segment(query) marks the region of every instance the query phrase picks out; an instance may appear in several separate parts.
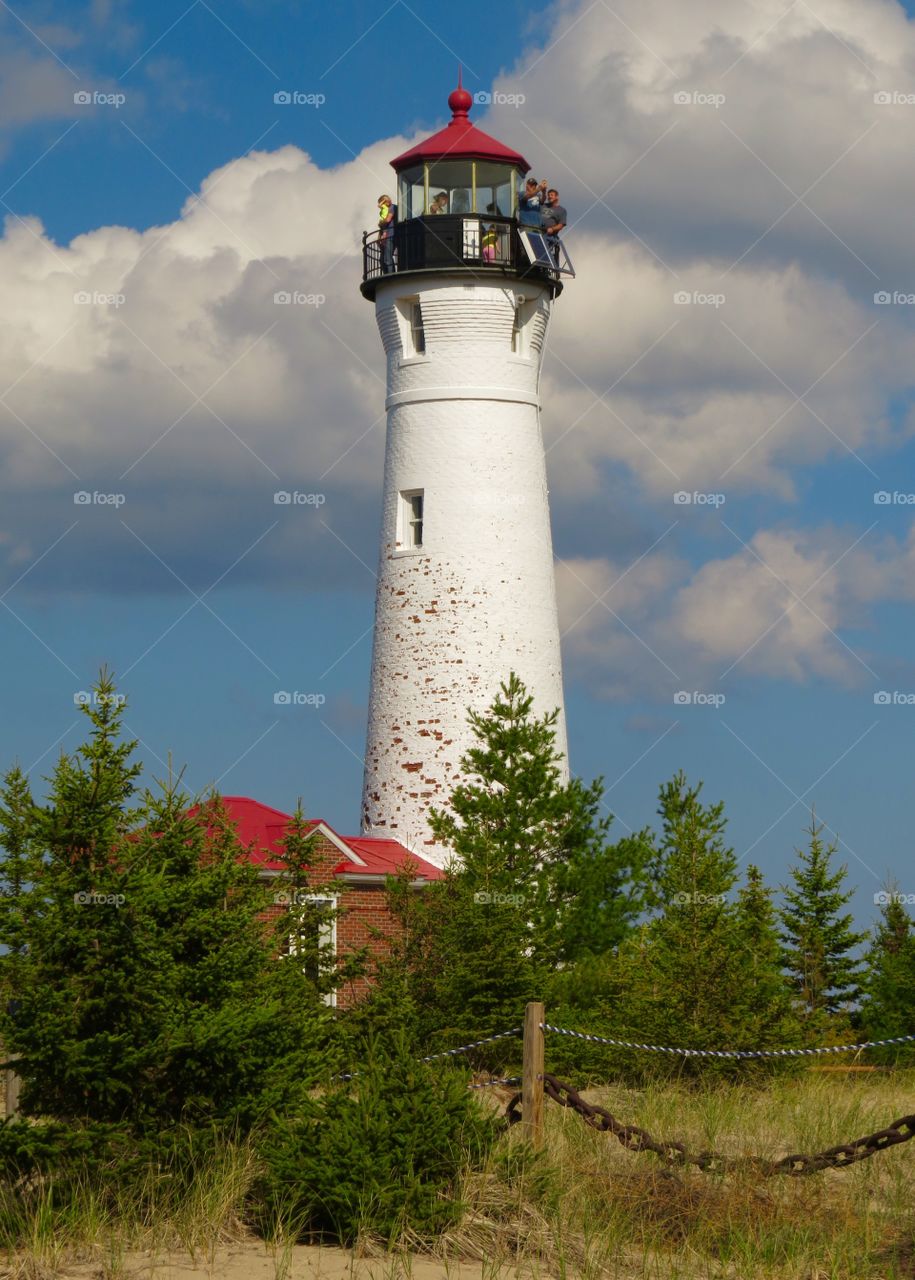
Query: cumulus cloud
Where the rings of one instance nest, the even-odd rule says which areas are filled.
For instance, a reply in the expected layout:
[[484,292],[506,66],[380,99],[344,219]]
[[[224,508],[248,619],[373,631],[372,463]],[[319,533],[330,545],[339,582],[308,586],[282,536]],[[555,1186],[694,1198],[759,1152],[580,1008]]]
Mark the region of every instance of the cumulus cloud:
[[730,689],[743,677],[770,677],[800,682],[816,676],[854,688],[887,676],[887,661],[871,649],[875,606],[884,602],[915,599],[915,535],[901,542],[886,536],[870,543],[863,531],[823,527],[761,530],[746,544],[732,533],[731,552],[695,567],[662,545],[630,566],[603,559],[562,561],[557,569],[560,616],[567,650],[609,698],[623,700],[655,694],[668,701],[678,688]]
[[[522,150],[560,187],[571,216],[567,240],[579,272],[559,301],[543,385],[545,424],[568,658],[608,697],[732,669],[771,677],[856,679],[862,664],[835,636],[870,621],[875,603],[908,597],[912,548],[892,540],[848,550],[862,528],[813,533],[796,509],[808,469],[844,459],[866,491],[882,486],[888,458],[911,436],[912,307],[873,301],[908,280],[912,105],[875,102],[875,94],[903,92],[915,64],[913,27],[898,4],[823,0],[815,14],[806,5],[645,2],[555,8],[553,31],[497,87],[526,97],[521,107],[492,107],[482,125]],[[179,578],[201,589],[231,570],[231,581],[296,588],[343,582],[371,587],[383,449],[383,366],[371,309],[358,294],[360,241],[378,190],[391,186],[388,159],[411,140],[389,138],[329,171],[294,146],[246,155],[209,174],[172,223],[141,231],[108,225],[57,246],[34,217],[8,221],[1,244],[0,453],[4,499],[0,547],[9,582],[25,572],[30,590],[180,590]],[[717,521],[712,551],[667,535],[677,490],[703,490],[783,508],[737,542]],[[123,492],[123,506],[74,509],[74,491]],[[321,492],[325,504],[278,509],[275,491]]]

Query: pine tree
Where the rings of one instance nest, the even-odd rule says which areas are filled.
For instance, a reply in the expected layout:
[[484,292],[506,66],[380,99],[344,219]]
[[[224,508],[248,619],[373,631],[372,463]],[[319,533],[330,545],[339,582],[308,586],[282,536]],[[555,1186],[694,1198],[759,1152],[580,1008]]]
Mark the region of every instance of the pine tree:
[[798,1047],[801,1042],[801,1028],[794,1005],[790,986],[782,969],[776,911],[772,901],[773,892],[765,883],[760,869],[751,863],[747,868],[745,885],[739,890],[737,906],[739,935],[745,951],[744,982],[739,996],[750,1038],[761,1048]]
[[326,1001],[341,986],[363,976],[367,960],[365,950],[348,952],[345,957],[338,957],[333,942],[333,926],[346,907],[341,901],[341,885],[331,877],[320,877],[315,864],[316,836],[305,817],[300,799],[284,833],[278,858],[281,869],[272,883],[274,922],[277,950],[281,956],[296,958],[317,995]]
[[785,905],[780,912],[783,963],[789,975],[808,1038],[812,1040],[842,1027],[837,1015],[848,1012],[860,994],[861,962],[851,954],[868,936],[866,932],[857,932],[852,928],[853,916],[841,910],[852,899],[853,891],[843,892],[842,887],[847,875],[847,866],[841,865],[833,872],[831,864],[838,847],[835,843],[826,844],[822,838],[823,824],[817,824],[814,814],[807,832],[809,837],[808,848],[796,851],[800,862],[792,869],[792,885],[784,888]]
[[529,946],[537,959],[548,965],[611,949],[628,931],[644,906],[646,864],[649,851],[645,832],[612,845],[607,841],[612,817],[599,817],[603,788],[599,778],[588,787],[577,778],[563,783],[555,740],[558,711],[535,717],[532,696],[513,672],[486,712],[468,715],[477,740],[460,764],[467,781],[455,787],[445,810],[430,810],[430,828],[437,839],[452,850],[464,882],[476,892],[523,896]]
[[[915,1034],[915,926],[895,888],[891,886],[881,894],[881,919],[868,954],[864,985],[865,997],[862,1016],[867,1038],[876,1040]],[[871,1051],[876,1061],[910,1065],[915,1063],[915,1044]]]
[[102,673],[93,702],[83,708],[90,729],[87,741],[74,756],[60,756],[45,805],[31,806],[20,775],[9,775],[0,811],[5,882],[16,885],[20,909],[0,916],[0,942],[11,948],[3,966],[16,983],[15,1004],[0,1020],[0,1035],[23,1080],[21,1107],[28,1114],[63,1120],[125,1124],[138,1134],[182,1122],[226,1121],[246,1126],[322,1071],[331,1015],[299,966],[280,964],[262,917],[272,895],[259,880],[217,798],[195,808],[172,780],[155,793],[136,790],[140,766],[130,760],[134,743],[119,740],[123,705],[108,674]]
[[17,765],[6,773],[0,793],[0,848],[6,852],[0,863],[0,937],[6,949],[0,957],[0,1001],[4,1004],[21,998],[23,984],[27,975],[27,932],[24,910],[34,869],[34,861],[30,840],[34,806],[28,780]]
[[[591,951],[608,950],[624,935],[641,908],[648,849],[634,837],[613,846],[606,841],[610,820],[598,818],[602,784],[563,783],[555,743],[556,711],[538,718],[533,711],[533,698],[513,673],[486,712],[469,715],[477,740],[460,764],[466,781],[456,787],[445,810],[430,812],[430,830],[455,855],[443,878],[417,895],[404,884],[393,884],[388,901],[398,926],[387,963],[381,966],[379,1001],[396,988],[407,990],[417,1014],[416,1031],[424,1041],[444,1047],[506,1029],[519,1022],[526,1001],[543,997],[555,967]],[[499,1069],[518,1048],[507,1041],[478,1055],[477,1061]]]
[[[657,844],[657,914],[619,947],[614,968],[607,976],[607,994],[602,1002],[605,1021],[615,1017],[617,1025],[626,1027],[625,1039],[696,1049],[751,1049],[777,1047],[790,1029],[785,1020],[785,988],[776,981],[778,970],[766,892],[755,875],[737,903],[731,897],[737,881],[736,857],[724,838],[726,823],[722,802],[706,806],[701,799],[702,784],[690,787],[682,771],[660,789],[661,828]],[[641,1074],[671,1068],[695,1074],[747,1072],[741,1061],[697,1058],[653,1060],[626,1057],[627,1069]]]

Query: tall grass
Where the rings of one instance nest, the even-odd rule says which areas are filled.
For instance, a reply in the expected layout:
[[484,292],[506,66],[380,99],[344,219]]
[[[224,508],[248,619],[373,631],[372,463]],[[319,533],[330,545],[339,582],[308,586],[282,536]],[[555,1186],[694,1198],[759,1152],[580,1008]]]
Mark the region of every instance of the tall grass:
[[[446,1245],[455,1250],[508,1263],[537,1261],[547,1273],[629,1280],[634,1277],[737,1278],[744,1280],[910,1280],[915,1273],[915,1142],[879,1154],[853,1167],[800,1178],[761,1176],[750,1169],[714,1176],[694,1169],[669,1170],[650,1154],[627,1151],[612,1135],[591,1130],[576,1113],[548,1105],[545,1151],[535,1156],[524,1152],[519,1131],[512,1131],[481,1172],[467,1176],[464,1191],[469,1209]],[[588,1099],[606,1106],[621,1120],[641,1125],[657,1137],[679,1139],[693,1152],[711,1148],[732,1156],[772,1157],[824,1148],[862,1136],[915,1109],[915,1073],[872,1079],[801,1076],[754,1089],[724,1085],[703,1090],[666,1083],[636,1091],[620,1087],[587,1090]]]
[[109,1280],[125,1275],[125,1257],[130,1251],[159,1256],[175,1250],[212,1262],[217,1246],[246,1234],[242,1219],[246,1198],[259,1166],[252,1143],[221,1141],[212,1147],[205,1159],[181,1163],[173,1156],[119,1182],[116,1170],[106,1171],[104,1178],[73,1175],[64,1180],[36,1177],[15,1186],[0,1183],[0,1252],[6,1255],[7,1273],[14,1280],[39,1280],[59,1274],[66,1264],[93,1262],[95,1271]]
[[[475,1260],[482,1280],[495,1280],[504,1266],[525,1276],[615,1280],[910,1280],[915,1273],[915,1140],[848,1169],[800,1178],[763,1178],[749,1170],[723,1175],[665,1168],[653,1155],[628,1151],[611,1135],[590,1130],[575,1113],[548,1104],[545,1148],[535,1155],[525,1148],[517,1127],[501,1138],[481,1169],[465,1174],[461,1194],[465,1206],[460,1222],[433,1246],[404,1234],[392,1242],[361,1237],[356,1254],[386,1255],[379,1275],[411,1275],[411,1250],[437,1253],[445,1276],[462,1260]],[[122,1280],[132,1256],[187,1253],[212,1271],[218,1246],[251,1236],[250,1193],[259,1169],[255,1146],[248,1141],[216,1144],[196,1167],[151,1166],[124,1186],[106,1178],[103,1188],[78,1179],[63,1188],[42,1179],[18,1188],[0,1187],[0,1244],[12,1280],[45,1280],[81,1260],[104,1280]],[[773,1082],[762,1090],[723,1085],[703,1090],[669,1082],[635,1090],[617,1086],[587,1090],[587,1097],[659,1137],[682,1140],[692,1152],[712,1147],[731,1156],[773,1156],[819,1149],[871,1132],[915,1108],[915,1072],[877,1078],[804,1076]],[[277,1280],[291,1276],[302,1224],[285,1220],[280,1207],[266,1244]]]

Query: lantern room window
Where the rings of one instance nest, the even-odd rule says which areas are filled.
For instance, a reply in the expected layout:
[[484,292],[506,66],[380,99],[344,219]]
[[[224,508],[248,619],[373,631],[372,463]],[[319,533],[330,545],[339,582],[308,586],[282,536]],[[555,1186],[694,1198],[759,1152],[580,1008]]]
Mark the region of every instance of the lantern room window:
[[506,217],[517,217],[517,191],[523,175],[516,165],[491,161],[466,159],[456,160],[443,159],[425,162],[401,171],[398,178],[398,220],[403,221],[422,216],[441,214],[461,215],[475,213]]
[[517,201],[517,186],[520,176],[514,167],[492,162],[476,161],[475,166],[476,211],[504,217],[515,217]]
[[425,212],[426,202],[424,165],[419,165],[403,171],[399,176],[398,203],[398,219],[402,221],[420,216]]

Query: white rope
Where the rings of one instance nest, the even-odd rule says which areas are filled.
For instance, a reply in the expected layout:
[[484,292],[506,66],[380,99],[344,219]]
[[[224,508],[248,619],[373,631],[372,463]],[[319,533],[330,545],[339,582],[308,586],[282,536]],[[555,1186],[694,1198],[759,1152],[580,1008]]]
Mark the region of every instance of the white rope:
[[[517,1027],[510,1030],[487,1037],[474,1042],[415,1060],[420,1063],[426,1063],[468,1052],[477,1047],[503,1039],[519,1035],[523,1032],[523,1027]],[[335,1080],[347,1081],[355,1078],[360,1072],[338,1074],[332,1078]]]
[[855,1052],[865,1049],[915,1042],[915,1034],[850,1045],[811,1048],[745,1051],[741,1050],[709,1050],[680,1048],[631,1042],[603,1037],[542,1023],[542,1030],[572,1037],[592,1043],[596,1043],[637,1050],[686,1056],[725,1059],[737,1059],[810,1056],[848,1052]]
[[521,1034],[523,1030],[521,1026],[510,1030],[487,1037],[463,1046],[427,1056],[416,1060],[423,1063],[446,1057],[462,1054],[482,1045]]

